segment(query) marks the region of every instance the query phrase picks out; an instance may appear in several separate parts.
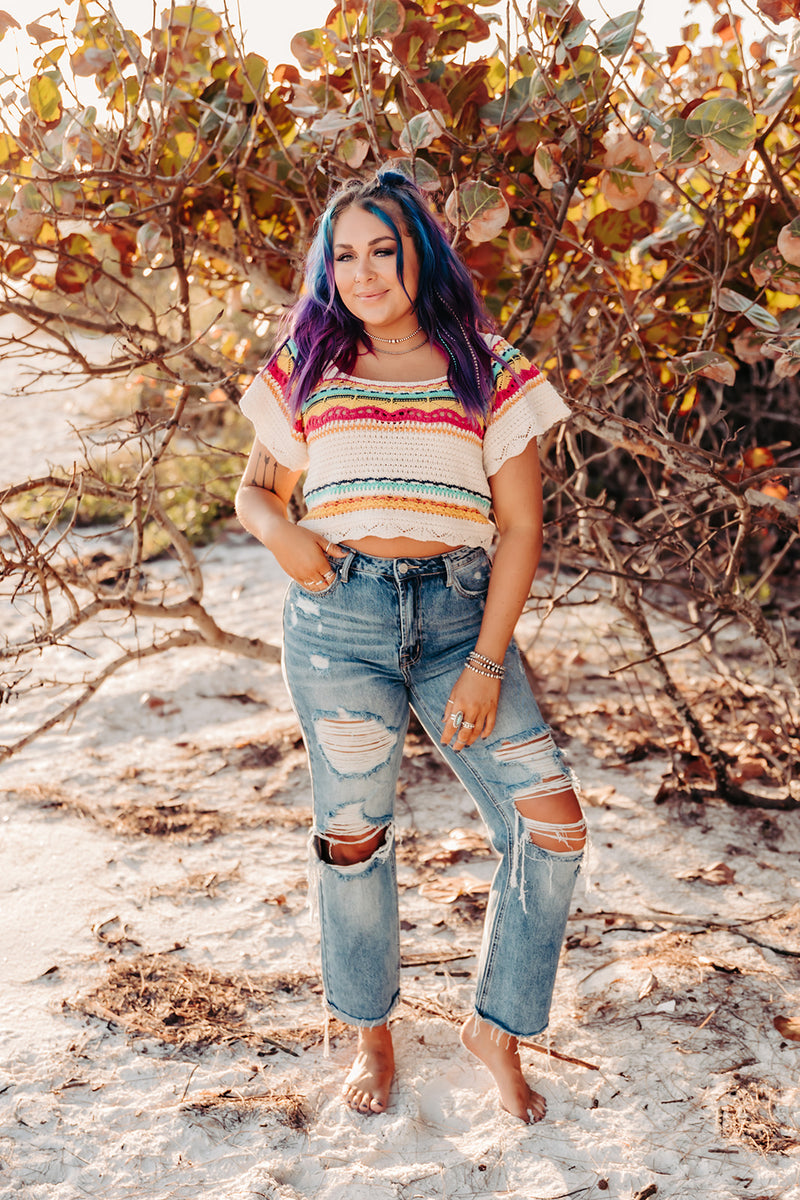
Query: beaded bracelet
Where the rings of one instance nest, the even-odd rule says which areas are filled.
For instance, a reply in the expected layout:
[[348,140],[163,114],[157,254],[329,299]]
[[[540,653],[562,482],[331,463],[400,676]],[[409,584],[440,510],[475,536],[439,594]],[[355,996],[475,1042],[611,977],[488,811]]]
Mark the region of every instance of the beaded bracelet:
[[485,677],[499,680],[503,678],[503,674],[496,672],[492,672],[483,670],[469,661],[468,659],[465,664],[465,667],[473,672]]
[[494,661],[474,650],[470,652],[469,657],[478,661],[489,670],[494,669],[498,671],[503,671],[504,669],[503,665]]
[[498,663],[475,651],[471,651],[468,657],[465,664],[467,668],[485,677],[501,679],[504,677],[505,669],[503,665]]

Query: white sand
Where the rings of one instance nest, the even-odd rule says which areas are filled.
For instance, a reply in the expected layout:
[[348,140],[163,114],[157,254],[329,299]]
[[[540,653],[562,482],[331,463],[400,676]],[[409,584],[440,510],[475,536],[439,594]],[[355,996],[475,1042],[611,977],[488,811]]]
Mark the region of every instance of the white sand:
[[[51,733],[3,768],[0,852],[0,1196],[40,1200],[178,1200],[347,1200],[629,1198],[655,1184],[658,1196],[691,1200],[800,1197],[799,1148],[759,1152],[780,1137],[797,1138],[799,1042],[783,1041],[772,1019],[798,1013],[800,836],[795,815],[734,810],[721,804],[655,807],[652,800],[669,759],[659,754],[631,766],[598,759],[574,736],[567,750],[585,785],[593,849],[593,886],[577,890],[551,1021],[552,1049],[597,1065],[594,1071],[526,1050],[522,1057],[549,1102],[548,1117],[530,1128],[498,1110],[489,1075],[461,1049],[454,1024],[403,1003],[394,1018],[399,1074],[387,1114],[364,1118],[343,1108],[337,1093],[354,1044],[348,1032],[333,1037],[330,1059],[323,1056],[319,997],[306,986],[295,996],[280,990],[246,1016],[255,1040],[184,1050],[80,1011],[80,998],[105,980],[111,967],[154,954],[238,978],[317,973],[318,939],[305,910],[307,776],[294,743],[297,731],[278,669],[194,649],[132,667],[111,680],[68,730]],[[422,861],[452,829],[480,830],[469,800],[433,758],[419,753],[409,761],[398,806],[404,954],[445,960],[403,969],[405,998],[456,1014],[469,1011],[479,930],[467,903],[443,904],[419,894],[422,881],[443,876],[489,878],[488,856],[437,866]],[[231,533],[207,555],[210,607],[228,627],[276,639],[283,582],[268,556],[244,535]],[[536,649],[546,699],[564,691],[573,707],[604,694],[602,631],[588,632],[575,613],[549,621]],[[194,811],[194,833],[173,837],[122,831],[113,818],[180,804]],[[723,860],[736,873],[724,886],[678,877]],[[303,1097],[305,1129],[284,1124],[287,1092]],[[1,740],[9,742],[28,717],[5,707]],[[547,675],[573,640],[582,651],[573,668]],[[297,1057],[257,1040],[259,1032],[282,1038]],[[258,747],[279,745],[271,765],[258,765]],[[744,923],[737,930],[705,928],[703,922]],[[744,935],[795,954],[777,954]]]

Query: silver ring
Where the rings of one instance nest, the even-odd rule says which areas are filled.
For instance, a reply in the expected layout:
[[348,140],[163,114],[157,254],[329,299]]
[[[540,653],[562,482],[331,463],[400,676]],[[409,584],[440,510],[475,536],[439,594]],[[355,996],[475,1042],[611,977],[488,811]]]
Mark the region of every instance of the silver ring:
[[463,720],[461,727],[463,729],[475,729],[475,723],[469,723]]
[[334,573],[332,570],[325,573],[323,577],[324,580],[329,581],[334,578]]
[[327,555],[332,545],[332,541],[328,541],[325,547],[324,553]]
[[303,586],[308,587],[312,586],[315,582],[313,579],[309,579],[301,581]]
[[462,725],[464,713],[460,710],[455,713],[450,715],[449,720],[453,725],[457,729]]

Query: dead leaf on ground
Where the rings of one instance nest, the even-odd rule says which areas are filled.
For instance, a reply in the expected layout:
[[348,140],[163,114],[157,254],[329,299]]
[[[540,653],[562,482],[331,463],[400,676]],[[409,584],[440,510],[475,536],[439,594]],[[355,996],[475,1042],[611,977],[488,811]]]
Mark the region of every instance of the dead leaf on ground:
[[638,998],[640,1001],[650,995],[658,986],[658,981],[655,975],[651,971],[639,989]]
[[464,876],[466,877],[450,877],[436,878],[424,881],[419,887],[419,894],[427,899],[446,904],[454,903],[461,896],[474,897],[489,893],[491,885],[489,881],[484,881]]
[[485,837],[479,832],[462,828],[457,828],[452,830],[440,841],[438,846],[420,852],[419,861],[425,865],[437,864],[448,865],[476,855],[489,853],[489,847]]
[[766,760],[762,758],[740,758],[730,772],[730,777],[734,783],[740,785],[751,780],[769,776],[769,769]]
[[774,1018],[773,1024],[783,1037],[787,1039],[800,1042],[800,1018],[793,1017],[778,1016]]
[[705,868],[698,868],[677,875],[676,878],[689,881],[697,881],[716,886],[729,885],[735,881],[735,873],[726,863],[720,862]]

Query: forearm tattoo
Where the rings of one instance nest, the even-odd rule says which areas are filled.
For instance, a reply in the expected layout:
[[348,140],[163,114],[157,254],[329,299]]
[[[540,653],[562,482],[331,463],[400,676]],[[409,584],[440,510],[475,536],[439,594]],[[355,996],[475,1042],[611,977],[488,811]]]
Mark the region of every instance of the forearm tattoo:
[[259,450],[252,471],[251,478],[247,481],[266,490],[275,492],[278,462],[263,450]]

